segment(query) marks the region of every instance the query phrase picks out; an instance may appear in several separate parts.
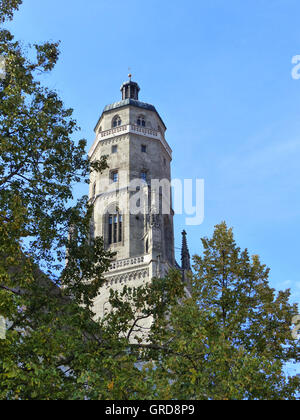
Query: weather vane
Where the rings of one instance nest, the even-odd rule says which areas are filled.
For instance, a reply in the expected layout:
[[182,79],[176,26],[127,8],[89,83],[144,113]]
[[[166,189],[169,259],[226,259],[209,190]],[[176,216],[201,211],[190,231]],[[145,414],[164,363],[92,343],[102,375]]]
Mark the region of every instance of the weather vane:
[[130,81],[131,81],[132,75],[131,71],[131,67],[128,68],[129,73],[128,76]]

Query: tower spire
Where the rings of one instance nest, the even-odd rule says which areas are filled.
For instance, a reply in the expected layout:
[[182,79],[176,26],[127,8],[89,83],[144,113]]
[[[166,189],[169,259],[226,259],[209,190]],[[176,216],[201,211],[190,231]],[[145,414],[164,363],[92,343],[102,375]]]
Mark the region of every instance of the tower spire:
[[186,288],[191,295],[192,291],[192,278],[191,274],[192,272],[191,268],[190,255],[187,242],[187,234],[185,230],[182,233],[182,280],[186,287]]
[[186,271],[190,271],[191,270],[190,255],[187,242],[187,234],[185,230],[182,233],[182,259],[181,257],[182,263],[182,270]]

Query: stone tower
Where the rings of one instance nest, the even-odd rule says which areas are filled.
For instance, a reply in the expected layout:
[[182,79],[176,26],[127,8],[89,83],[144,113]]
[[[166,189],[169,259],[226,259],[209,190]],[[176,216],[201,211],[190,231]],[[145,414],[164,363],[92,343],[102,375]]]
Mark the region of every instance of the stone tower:
[[[172,151],[165,138],[166,126],[154,106],[143,102],[139,101],[140,86],[131,80],[131,74],[129,80],[121,86],[122,100],[106,106],[95,127],[96,139],[88,155],[93,162],[104,155],[108,156],[108,169],[101,174],[92,173],[89,196],[94,205],[94,217],[93,234],[104,238],[105,246],[116,254],[115,260],[112,264],[109,272],[105,276],[107,280],[95,302],[95,311],[98,318],[109,309],[109,298],[110,288],[122,290],[125,284],[134,287],[147,283],[154,277],[163,277],[171,267],[175,266],[173,218],[172,201],[166,199],[171,196],[170,188]],[[167,189],[153,190],[153,180],[164,183]],[[165,198],[169,207],[167,211],[163,210],[162,202]],[[132,209],[132,202],[136,204],[134,213]]]

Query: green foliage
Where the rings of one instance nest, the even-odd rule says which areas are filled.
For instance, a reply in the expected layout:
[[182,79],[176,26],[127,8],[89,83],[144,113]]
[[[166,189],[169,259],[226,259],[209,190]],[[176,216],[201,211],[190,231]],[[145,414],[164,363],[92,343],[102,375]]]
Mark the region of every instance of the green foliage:
[[[109,267],[112,254],[106,251],[101,238],[91,238],[90,225],[93,209],[85,196],[72,205],[73,189],[77,182],[88,182],[89,172],[106,169],[106,159],[91,165],[86,156],[84,139],[76,143],[72,139],[79,130],[70,109],[66,109],[56,93],[42,86],[38,75],[53,70],[59,55],[58,43],[34,45],[36,60],[29,60],[21,46],[6,29],[0,28],[0,56],[5,57],[6,77],[0,80],[0,314],[11,322],[5,340],[0,340],[0,399],[16,400],[145,399],[293,399],[300,381],[296,378],[284,378],[283,369],[287,361],[300,361],[297,343],[292,339],[290,328],[292,317],[297,314],[297,307],[289,304],[289,291],[276,294],[268,285],[268,271],[255,256],[251,261],[247,251],[241,252],[234,242],[232,231],[224,224],[217,226],[213,238],[203,240],[204,255],[195,257],[195,271],[191,278],[191,295],[187,296],[182,283],[181,273],[172,270],[165,279],[157,279],[139,288],[124,288],[123,292],[111,292],[110,310],[102,320],[94,321],[93,302],[104,282],[103,274]],[[9,19],[22,2],[17,0],[1,0],[0,5],[0,24]]]
[[[191,296],[172,308],[169,316],[164,318],[153,332],[152,343],[165,349],[152,372],[157,388],[157,398],[195,399],[294,399],[299,389],[299,378],[294,377],[286,378],[284,369],[287,362],[299,362],[299,345],[292,337],[291,330],[292,319],[298,312],[297,305],[289,305],[290,291],[280,292],[277,296],[268,283],[269,270],[260,263],[258,256],[254,256],[251,260],[246,249],[242,251],[235,244],[232,231],[224,223],[217,226],[212,239],[203,239],[204,255],[193,258],[195,262]],[[169,343],[166,349],[165,343]]]
[[13,16],[14,11],[18,10],[18,9],[22,2],[22,0],[0,0],[0,23],[2,23],[6,21],[6,20],[10,20],[14,17]]
[[[71,207],[72,189],[77,182],[88,181],[90,170],[100,171],[107,166],[104,159],[91,165],[86,156],[86,140],[80,140],[77,145],[72,139],[78,128],[72,116],[72,110],[64,108],[63,103],[56,93],[42,86],[38,76],[53,69],[59,56],[58,43],[35,45],[36,60],[29,60],[19,44],[7,30],[0,28],[0,56],[5,58],[5,77],[0,79],[0,313],[11,322],[6,339],[0,341],[0,399],[28,399],[71,398],[76,389],[83,355],[89,353],[90,339],[96,333],[91,304],[103,283],[103,274],[109,266],[112,255],[105,251],[102,240],[90,238],[90,222],[93,209],[85,196]],[[1,6],[1,20],[9,19],[20,2],[2,1]],[[68,263],[65,267],[66,251],[68,248]]]

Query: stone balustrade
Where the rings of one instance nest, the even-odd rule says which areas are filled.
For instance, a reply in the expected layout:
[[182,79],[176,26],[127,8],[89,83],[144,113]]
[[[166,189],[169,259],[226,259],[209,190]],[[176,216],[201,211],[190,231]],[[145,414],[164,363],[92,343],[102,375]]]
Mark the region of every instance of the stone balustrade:
[[[113,128],[100,132],[97,137],[98,141],[101,141],[128,133],[134,133],[140,135],[157,139],[161,141],[169,155],[172,156],[172,151],[170,147],[161,132],[157,130],[151,128],[143,127],[132,124],[125,125]],[[91,154],[93,153],[96,147],[96,142],[93,148]]]
[[137,257],[123,260],[117,261],[116,261],[111,264],[110,271],[115,270],[122,268],[136,265],[144,263],[145,259],[144,260],[144,256],[140,256],[142,257]]
[[128,125],[125,125],[121,126],[104,131],[100,132],[99,135],[99,139],[104,139],[111,136],[123,134],[124,132],[128,132]]

